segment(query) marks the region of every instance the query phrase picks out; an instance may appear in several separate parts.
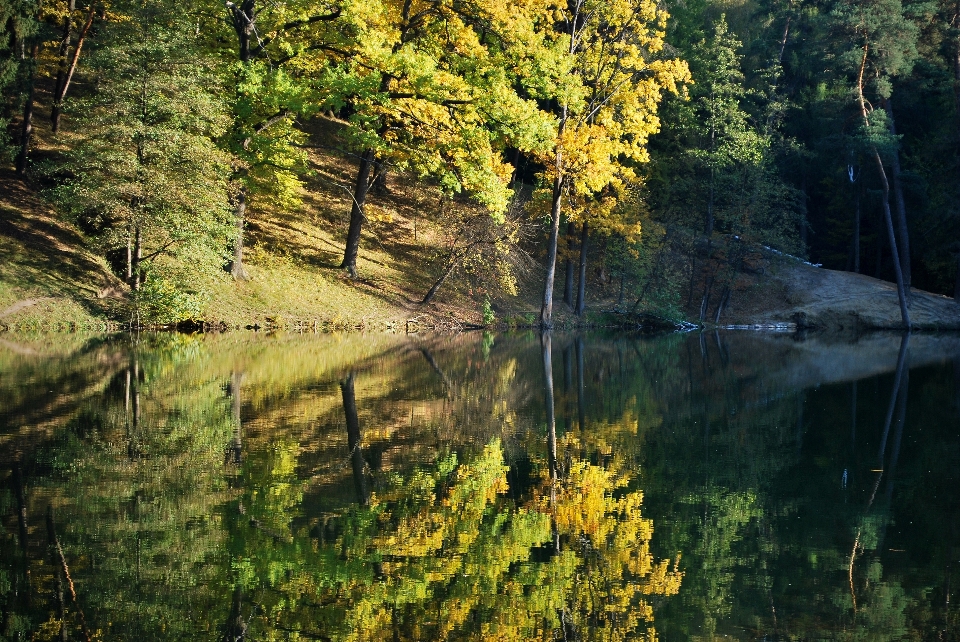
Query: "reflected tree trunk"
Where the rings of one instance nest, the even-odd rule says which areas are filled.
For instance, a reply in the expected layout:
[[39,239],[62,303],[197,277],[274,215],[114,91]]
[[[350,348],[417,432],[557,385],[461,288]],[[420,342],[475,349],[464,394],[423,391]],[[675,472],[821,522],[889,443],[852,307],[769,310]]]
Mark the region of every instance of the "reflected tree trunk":
[[128,407],[128,457],[132,460],[136,459],[139,455],[139,447],[137,444],[139,437],[141,418],[141,402],[139,386],[140,373],[138,360],[135,356],[132,363],[128,368],[128,384],[129,388],[127,394],[129,402]]
[[572,365],[573,357],[572,353],[573,349],[573,344],[569,343],[564,347],[562,355],[563,359],[564,387],[564,410],[565,432],[569,433],[571,429],[571,420],[570,395],[573,383]]
[[[557,457],[557,447],[552,364],[552,345],[550,332],[542,332],[541,337],[541,343],[544,378],[544,401],[546,414],[547,434],[548,463],[550,476],[550,507],[554,506],[556,502],[556,494],[559,477]],[[559,533],[555,523],[552,528],[553,532],[554,548],[556,552],[560,553]]]
[[578,414],[578,427],[581,432],[585,430],[585,396],[584,373],[584,348],[582,336],[577,336],[575,342],[577,366],[577,392]]
[[247,624],[242,615],[242,607],[243,591],[241,585],[236,585],[233,592],[231,611],[225,626],[223,642],[240,642],[246,638]]
[[430,351],[426,348],[421,348],[420,350],[426,360],[431,367],[440,377],[447,392],[448,396],[452,395],[453,387],[448,377],[440,367]]
[[232,411],[232,422],[234,429],[234,435],[227,453],[227,459],[233,463],[239,465],[242,461],[242,422],[241,417],[242,395],[241,389],[244,376],[244,372],[232,372],[229,387],[229,391],[231,399]]
[[27,512],[22,471],[20,463],[16,462],[12,470],[14,486],[17,502],[18,524],[18,536],[20,548],[24,588],[20,593],[24,606],[29,608],[32,595],[30,570],[29,565]]
[[350,452],[354,481],[359,502],[361,506],[367,506],[369,502],[369,490],[366,482],[365,473],[366,462],[363,457],[361,445],[361,432],[355,396],[354,375],[351,371],[348,377],[340,382],[343,403],[346,420],[348,437],[348,445]]
[[803,440],[805,430],[804,421],[804,411],[806,396],[806,390],[804,390],[799,393],[797,398],[798,402],[798,406],[797,433],[796,437],[798,454],[802,452]]
[[909,378],[909,368],[905,368],[903,374],[902,382],[900,388],[897,402],[898,406],[896,422],[896,429],[888,469],[886,494],[888,503],[892,500],[892,496],[894,481],[894,475],[898,461],[901,443],[906,420],[906,412],[908,400]]
[[584,221],[581,227],[581,233],[579,257],[579,276],[577,292],[577,300],[575,310],[576,316],[582,316],[585,308],[585,292],[586,270],[586,256],[589,230],[588,223]]
[[878,455],[878,463],[881,470],[881,477],[884,465],[886,448],[890,429],[892,422],[895,409],[899,396],[904,373],[910,334],[905,332],[902,337],[898,357],[893,386],[883,428]]
[[851,452],[855,452],[856,442],[857,413],[858,395],[858,388],[857,381],[853,381],[851,385],[852,386],[851,393]]
[[250,276],[243,263],[244,239],[244,233],[246,217],[246,187],[240,182],[236,194],[233,198],[235,231],[234,248],[234,255],[231,265],[230,272],[234,280],[243,281],[249,280]]

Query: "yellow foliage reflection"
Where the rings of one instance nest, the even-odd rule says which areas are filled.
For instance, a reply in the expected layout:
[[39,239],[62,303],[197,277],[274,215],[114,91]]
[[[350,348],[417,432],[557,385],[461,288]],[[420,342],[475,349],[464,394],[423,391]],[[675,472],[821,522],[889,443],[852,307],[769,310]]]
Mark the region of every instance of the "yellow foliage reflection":
[[656,639],[649,596],[677,594],[681,578],[676,562],[654,560],[649,548],[653,523],[641,515],[641,492],[621,492],[629,482],[627,476],[584,461],[574,461],[561,483],[554,502],[538,497],[523,505],[508,499],[507,469],[499,441],[494,440],[473,462],[459,463],[455,454],[439,460],[433,467],[398,480],[383,495],[372,497],[369,507],[356,509],[336,546],[341,552],[340,579],[320,589],[332,610],[343,614],[336,632],[323,632],[337,640],[427,639],[544,640],[572,634],[583,640]]

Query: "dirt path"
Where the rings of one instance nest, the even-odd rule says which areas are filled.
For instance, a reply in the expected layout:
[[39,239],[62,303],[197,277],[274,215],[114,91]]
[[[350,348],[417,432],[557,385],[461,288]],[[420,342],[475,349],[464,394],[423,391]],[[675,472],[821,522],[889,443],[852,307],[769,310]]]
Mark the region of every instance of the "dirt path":
[[10,316],[28,307],[44,301],[53,300],[51,297],[41,297],[39,298],[27,298],[16,302],[4,310],[0,312],[0,319]]

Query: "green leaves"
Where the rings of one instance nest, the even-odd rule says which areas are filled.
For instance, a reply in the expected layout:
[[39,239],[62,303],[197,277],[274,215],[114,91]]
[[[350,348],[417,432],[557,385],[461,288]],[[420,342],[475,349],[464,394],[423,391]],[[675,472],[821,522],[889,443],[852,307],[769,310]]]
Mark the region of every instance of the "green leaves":
[[62,208],[88,228],[104,253],[125,249],[141,238],[140,256],[131,259],[149,266],[147,279],[157,281],[138,296],[146,303],[141,312],[149,319],[176,320],[199,311],[196,297],[203,288],[199,276],[217,273],[232,231],[227,218],[227,181],[231,158],[218,147],[216,140],[225,134],[229,122],[224,104],[214,92],[219,83],[215,62],[200,51],[187,25],[180,23],[174,8],[154,3],[147,7],[135,3],[114,5],[115,11],[125,10],[125,16],[105,25],[102,45],[90,62],[102,78],[96,93],[78,105],[80,139],[69,155],[64,168],[74,177],[55,191]]

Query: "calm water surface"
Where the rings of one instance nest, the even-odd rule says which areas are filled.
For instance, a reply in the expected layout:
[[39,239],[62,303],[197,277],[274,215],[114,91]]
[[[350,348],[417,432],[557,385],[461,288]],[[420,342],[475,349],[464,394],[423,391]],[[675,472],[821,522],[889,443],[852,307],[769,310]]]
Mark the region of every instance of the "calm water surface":
[[219,336],[146,336],[82,340],[0,336],[0,640],[629,640],[960,640],[960,337],[877,335],[850,342],[748,334],[691,334],[656,337],[476,333],[448,337],[258,335],[237,333]]

